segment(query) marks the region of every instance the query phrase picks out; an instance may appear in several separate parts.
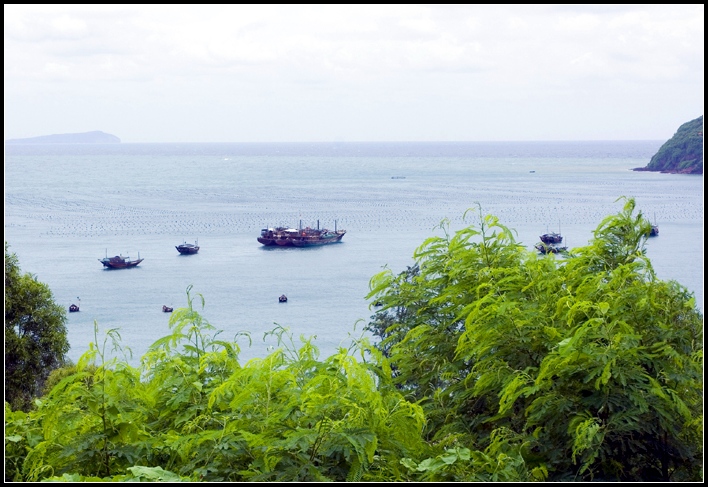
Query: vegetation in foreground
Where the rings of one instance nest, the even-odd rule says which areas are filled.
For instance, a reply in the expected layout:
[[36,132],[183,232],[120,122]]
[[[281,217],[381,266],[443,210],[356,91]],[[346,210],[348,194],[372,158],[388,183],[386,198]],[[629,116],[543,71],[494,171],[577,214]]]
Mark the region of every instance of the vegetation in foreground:
[[68,364],[65,357],[69,349],[69,345],[66,335],[66,314],[63,308],[55,303],[51,291],[47,285],[38,281],[34,275],[21,272],[17,257],[14,253],[10,253],[8,243],[5,242],[5,400],[12,408],[27,411],[31,408],[33,399],[42,393],[44,383],[52,370]]
[[176,310],[170,320],[171,334],[153,344],[137,368],[108,355],[120,347],[118,330],[109,330],[100,344],[97,324],[95,342],[74,367],[59,369],[46,381],[51,389],[27,413],[5,405],[5,481],[151,481],[608,481],[702,481],[702,316],[691,293],[677,283],[657,280],[643,247],[650,224],[627,198],[623,210],[600,223],[589,246],[573,249],[567,258],[535,255],[514,242],[513,233],[491,216],[479,216],[479,225],[426,240],[414,253],[415,264],[397,276],[387,270],[372,278],[369,299],[380,306],[367,327],[377,340],[372,345],[364,337],[322,361],[312,342],[303,338],[297,346],[285,328],[278,327],[270,333],[280,345],[270,356],[240,364],[237,341],[219,340],[219,332],[195,310],[195,299],[187,289],[187,307]]

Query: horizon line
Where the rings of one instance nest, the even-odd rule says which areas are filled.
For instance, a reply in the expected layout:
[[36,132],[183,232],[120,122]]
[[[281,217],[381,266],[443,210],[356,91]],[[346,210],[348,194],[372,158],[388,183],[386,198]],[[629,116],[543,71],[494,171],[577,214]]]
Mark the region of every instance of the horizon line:
[[[549,142],[628,142],[661,141],[665,139],[555,139],[479,140],[455,140],[451,141],[439,140],[388,140],[384,141],[364,140],[337,140],[327,141],[323,140],[301,141],[211,141],[207,142],[185,141],[156,141],[132,142],[128,141],[110,142],[30,142],[28,141],[43,136],[7,139],[3,143],[11,145],[109,145],[132,144],[363,144],[370,144],[381,143],[385,144],[398,143],[518,143]],[[28,142],[19,142],[27,139]]]

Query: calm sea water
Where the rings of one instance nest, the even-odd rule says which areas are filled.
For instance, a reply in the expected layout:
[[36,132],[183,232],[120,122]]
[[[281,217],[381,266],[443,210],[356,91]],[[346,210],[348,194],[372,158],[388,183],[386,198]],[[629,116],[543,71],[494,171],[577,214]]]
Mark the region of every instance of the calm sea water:
[[[202,315],[229,340],[241,332],[250,332],[252,344],[240,337],[243,360],[264,355],[276,343],[264,335],[278,324],[288,328],[295,337],[314,337],[323,357],[348,344],[350,336],[358,336],[373,312],[365,300],[370,277],[387,267],[397,273],[411,265],[413,252],[426,238],[442,234],[437,227],[442,219],[449,218],[452,231],[464,227],[463,212],[479,203],[484,213],[497,215],[502,223],[518,231],[518,240],[532,249],[541,233],[561,230],[569,247],[586,245],[602,219],[621,210],[620,196],[634,197],[641,212],[660,225],[660,236],[647,241],[647,252],[660,278],[676,280],[695,293],[699,309],[703,311],[703,177],[630,171],[646,165],[663,141],[620,142],[217,144],[149,144],[5,146],[5,239],[18,256],[21,269],[49,285],[57,302],[67,307],[80,299],[81,311],[67,315],[71,358],[76,361],[93,339],[94,319],[102,330],[118,328],[124,345],[132,349],[135,365],[151,343],[168,333],[169,314],[162,313],[162,306],[185,307],[187,286],[206,299]],[[255,241],[262,227],[283,225],[296,227],[300,224],[348,230],[341,243],[317,248],[267,248]],[[98,259],[119,254],[145,258],[140,267],[124,270],[105,270]],[[196,255],[180,256],[174,245],[197,240],[202,249]],[[282,293],[290,299],[284,305],[277,301]]]

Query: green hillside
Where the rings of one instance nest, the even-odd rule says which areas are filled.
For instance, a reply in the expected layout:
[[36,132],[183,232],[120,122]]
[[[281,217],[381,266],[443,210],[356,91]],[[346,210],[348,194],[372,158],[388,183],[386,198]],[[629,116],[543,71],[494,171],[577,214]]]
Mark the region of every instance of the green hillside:
[[703,115],[697,118],[681,125],[673,137],[664,143],[645,168],[638,168],[638,170],[657,171],[666,173],[703,174]]

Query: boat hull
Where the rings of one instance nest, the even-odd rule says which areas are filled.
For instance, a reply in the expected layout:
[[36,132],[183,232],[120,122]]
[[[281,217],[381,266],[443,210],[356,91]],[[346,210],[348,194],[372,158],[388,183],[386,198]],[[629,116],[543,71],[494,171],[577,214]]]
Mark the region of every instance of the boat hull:
[[262,237],[258,237],[257,239],[259,243],[260,243],[265,246],[269,246],[276,245],[275,239],[271,238]]
[[101,262],[106,268],[117,269],[130,268],[135,267],[145,259],[140,259],[133,261],[116,261],[109,259],[102,259]]
[[199,249],[199,247],[192,247],[176,246],[176,248],[180,254],[187,255],[194,254],[198,253]]
[[343,233],[329,237],[325,237],[309,238],[306,237],[302,238],[296,238],[292,240],[292,245],[298,247],[309,247],[325,245],[336,243],[340,242],[345,234]]

